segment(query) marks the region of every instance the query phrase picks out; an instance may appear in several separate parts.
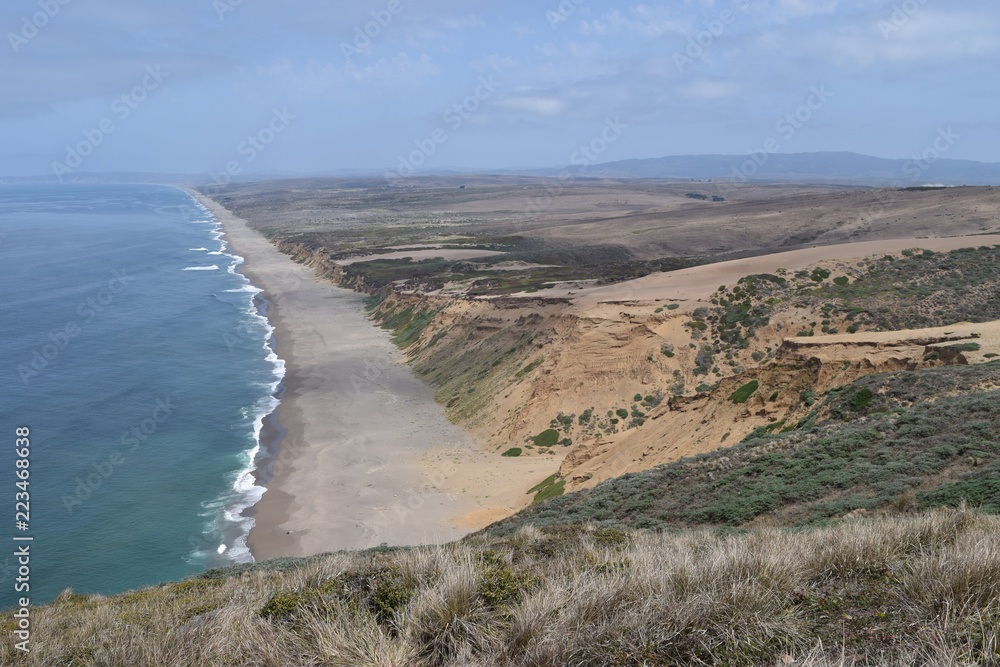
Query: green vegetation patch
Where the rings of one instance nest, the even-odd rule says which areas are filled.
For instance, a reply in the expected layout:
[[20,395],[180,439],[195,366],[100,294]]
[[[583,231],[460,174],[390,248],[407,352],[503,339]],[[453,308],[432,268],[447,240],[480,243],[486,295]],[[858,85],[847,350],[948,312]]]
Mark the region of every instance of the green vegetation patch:
[[402,349],[406,349],[419,339],[425,328],[432,323],[437,313],[436,311],[429,309],[423,309],[416,313],[412,313],[412,309],[407,309],[411,313],[405,320],[393,328],[395,333],[391,341]]
[[994,297],[1000,290],[1000,248],[983,246],[930,254],[908,250],[898,259],[888,256],[870,260],[859,274],[846,284],[827,282],[806,293],[802,300],[814,306],[833,305],[834,311],[858,322],[851,327],[861,324],[868,330],[891,330],[943,326],[959,321],[982,322],[1000,319],[1000,300]]
[[529,495],[535,493],[555,483],[558,479],[558,473],[554,473],[548,477],[544,480],[527,491],[525,495]]
[[544,358],[539,358],[527,364],[514,374],[516,378],[522,378],[528,374],[543,363]]
[[565,481],[562,480],[538,492],[532,501],[533,504],[544,502],[563,495],[565,492]]
[[532,437],[533,444],[538,447],[550,447],[556,444],[559,440],[559,432],[554,429],[548,429]]
[[866,387],[863,387],[856,392],[855,392],[850,401],[850,406],[853,411],[863,411],[871,402],[873,395],[870,389]]
[[565,480],[558,479],[558,474],[554,474],[528,492],[536,492],[531,504],[541,503],[554,498],[561,496],[565,493]]
[[759,383],[756,379],[739,388],[730,395],[729,400],[736,404],[743,404],[756,392],[759,387]]
[[945,346],[945,349],[951,350],[957,352],[970,352],[979,351],[981,348],[980,344],[975,342],[962,343],[952,344]]
[[519,457],[522,453],[522,449],[517,447],[512,447],[501,454],[501,456],[506,457]]
[[812,272],[810,275],[810,279],[815,282],[822,282],[828,278],[832,274],[829,270],[817,267],[812,270]]

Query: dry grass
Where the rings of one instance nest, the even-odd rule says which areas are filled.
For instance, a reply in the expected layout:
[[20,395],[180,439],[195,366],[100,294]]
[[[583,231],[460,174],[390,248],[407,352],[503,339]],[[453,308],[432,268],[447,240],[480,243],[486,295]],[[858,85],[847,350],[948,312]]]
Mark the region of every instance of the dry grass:
[[[0,648],[0,663],[15,665],[329,665],[385,667],[453,665],[536,666],[725,664],[734,665],[996,665],[1000,656],[1000,517],[955,509],[905,518],[852,521],[802,533],[769,529],[728,536],[704,532],[662,535],[569,527],[553,529],[527,528],[505,539],[478,537],[454,544],[402,551],[336,554],[283,573],[262,568],[227,578],[169,584],[111,597],[64,595],[50,605],[33,611],[33,653],[24,657],[5,641]],[[5,632],[11,630],[11,615],[2,617]]]

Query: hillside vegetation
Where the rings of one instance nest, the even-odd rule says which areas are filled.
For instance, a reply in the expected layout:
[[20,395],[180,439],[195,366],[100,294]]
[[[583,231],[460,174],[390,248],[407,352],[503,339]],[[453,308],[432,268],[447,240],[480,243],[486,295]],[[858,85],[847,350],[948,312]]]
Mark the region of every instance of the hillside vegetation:
[[[656,534],[581,527],[523,528],[505,537],[479,536],[441,547],[344,553],[208,572],[200,578],[109,597],[63,594],[55,602],[32,613],[36,643],[30,655],[14,651],[8,641],[0,649],[0,662],[11,665],[214,665],[399,667],[468,666],[749,665],[920,665],[995,664],[1000,657],[1000,543],[1000,518],[961,509],[893,519],[851,521],[803,532],[769,529],[732,536],[704,531]],[[1,623],[8,634],[14,623],[9,613]]]
[[598,486],[531,507],[487,530],[498,535],[510,534],[527,524],[542,526],[590,522],[603,527],[663,529],[710,525],[740,526],[746,524],[806,525],[853,512],[883,511],[890,512],[970,503],[1000,514],[1000,389],[1000,361],[974,366],[950,366],[916,371],[870,375],[830,392],[809,414],[793,425],[779,422],[758,429],[737,445],[605,481]]

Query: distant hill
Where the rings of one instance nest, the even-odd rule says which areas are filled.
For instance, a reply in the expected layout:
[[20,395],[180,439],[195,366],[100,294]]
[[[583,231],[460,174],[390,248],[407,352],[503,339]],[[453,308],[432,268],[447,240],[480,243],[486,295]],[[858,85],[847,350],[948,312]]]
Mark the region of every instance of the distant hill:
[[[417,176],[467,176],[474,175],[550,177],[568,173],[576,177],[634,179],[651,179],[812,183],[905,187],[939,184],[951,186],[970,185],[1000,185],[1000,164],[948,159],[887,159],[849,152],[812,152],[808,153],[741,155],[685,155],[615,161],[586,166],[573,165],[560,167],[500,169],[449,167],[436,167],[418,170]],[[101,173],[81,172],[65,176],[62,181],[85,183],[179,183],[188,184],[211,183],[208,174],[127,173]],[[262,171],[242,174],[233,178],[233,182],[254,182],[295,178],[368,178],[380,183],[387,171],[358,168],[309,173],[281,171]],[[56,183],[60,180],[52,174],[20,177],[0,177],[0,184]]]
[[[585,169],[574,167],[567,168],[572,174],[617,178],[704,179],[721,180],[837,182],[872,185],[916,186],[928,184],[961,185],[1000,185],[1000,164],[940,158],[921,162],[915,159],[886,159],[848,152],[814,152],[790,154],[758,154],[756,162],[751,155],[688,155],[624,160],[597,164]],[[560,170],[549,169],[532,172],[540,175],[557,175]]]

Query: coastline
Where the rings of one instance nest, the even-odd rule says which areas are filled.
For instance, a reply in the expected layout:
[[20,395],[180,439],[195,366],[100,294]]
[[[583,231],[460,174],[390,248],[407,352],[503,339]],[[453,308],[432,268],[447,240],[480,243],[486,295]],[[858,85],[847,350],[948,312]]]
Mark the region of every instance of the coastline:
[[424,460],[443,447],[471,459],[479,452],[464,431],[447,421],[430,388],[415,377],[385,332],[368,321],[363,309],[363,295],[315,280],[313,272],[282,254],[261,235],[216,202],[192,189],[185,189],[220,221],[229,249],[245,259],[239,270],[259,289],[267,304],[267,316],[274,330],[274,350],[285,363],[284,392],[276,411],[264,420],[254,474],[258,484],[267,487],[262,497],[245,515],[255,520],[246,543],[256,561],[282,556],[302,556],[342,549],[363,549],[381,544],[412,545],[454,540],[478,526],[454,519],[481,511],[485,505]]

